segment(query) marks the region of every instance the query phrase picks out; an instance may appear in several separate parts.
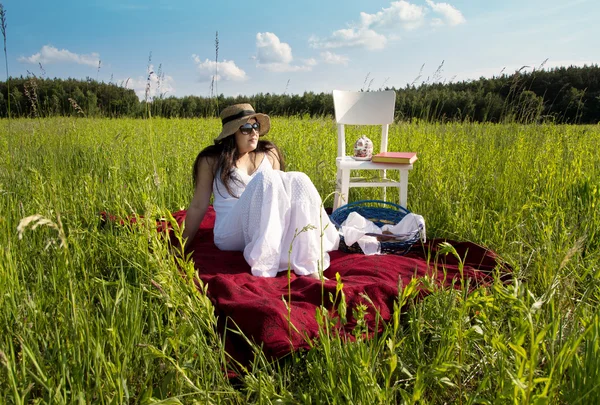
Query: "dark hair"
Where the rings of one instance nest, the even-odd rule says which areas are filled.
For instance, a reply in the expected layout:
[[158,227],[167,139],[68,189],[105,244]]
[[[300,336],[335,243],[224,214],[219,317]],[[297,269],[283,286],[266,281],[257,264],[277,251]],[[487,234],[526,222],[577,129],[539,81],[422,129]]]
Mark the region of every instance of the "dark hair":
[[[198,171],[201,159],[211,157],[216,157],[216,162],[212,167],[213,177],[216,177],[218,172],[223,184],[230,195],[233,195],[230,185],[233,181],[238,182],[240,181],[234,174],[235,163],[239,157],[236,144],[235,137],[232,135],[215,142],[215,144],[204,148],[197,156],[193,165],[193,183],[195,188],[197,181]],[[280,169],[283,170],[285,165],[283,157],[276,145],[269,141],[259,140],[256,149],[251,154],[253,162],[256,158],[256,152],[261,152],[266,154],[275,152],[274,154],[279,161]],[[238,195],[233,197],[239,198]]]

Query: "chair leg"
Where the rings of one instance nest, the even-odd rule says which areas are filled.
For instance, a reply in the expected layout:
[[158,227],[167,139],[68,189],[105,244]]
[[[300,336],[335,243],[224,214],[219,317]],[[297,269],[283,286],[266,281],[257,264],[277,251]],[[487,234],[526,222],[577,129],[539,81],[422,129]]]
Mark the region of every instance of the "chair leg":
[[399,170],[400,178],[400,184],[399,197],[400,205],[406,208],[407,208],[407,200],[408,178],[408,170]]
[[341,197],[342,205],[347,204],[349,201],[349,196],[350,170],[348,169],[346,170],[341,170],[341,194],[340,199]]
[[334,199],[333,210],[337,209],[340,205],[341,182],[341,171],[338,169],[336,173],[336,181]]
[[336,175],[336,186],[334,198],[333,210],[334,210],[345,204],[347,197],[343,192],[343,170],[338,169]]
[[[387,174],[386,170],[381,170],[380,172],[380,176],[382,180],[385,180],[387,178]],[[387,187],[384,186],[383,189],[383,201],[387,201]]]

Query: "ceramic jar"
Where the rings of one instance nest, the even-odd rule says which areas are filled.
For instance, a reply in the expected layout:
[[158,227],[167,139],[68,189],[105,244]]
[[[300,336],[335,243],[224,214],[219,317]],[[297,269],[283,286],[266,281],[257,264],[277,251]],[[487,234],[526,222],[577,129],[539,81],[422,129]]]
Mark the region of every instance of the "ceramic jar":
[[366,135],[362,135],[354,144],[354,153],[353,157],[358,160],[369,160],[372,158],[373,150],[373,143]]

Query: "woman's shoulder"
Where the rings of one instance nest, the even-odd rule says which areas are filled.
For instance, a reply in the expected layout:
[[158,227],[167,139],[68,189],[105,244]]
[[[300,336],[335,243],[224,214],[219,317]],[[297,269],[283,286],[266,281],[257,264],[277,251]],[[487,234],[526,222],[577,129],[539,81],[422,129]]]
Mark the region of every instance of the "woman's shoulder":
[[277,170],[283,170],[282,168],[283,158],[277,146],[273,143],[269,141],[259,141],[260,145],[259,150],[260,152],[264,153],[265,158],[268,158],[273,168]]
[[205,155],[204,154],[203,159],[212,166],[213,165],[218,161],[218,155]]
[[274,149],[268,149],[264,152],[264,159],[268,159],[268,160],[273,168],[279,170],[280,168],[280,164],[281,158],[277,149],[273,148]]
[[202,172],[205,176],[209,174],[213,177],[218,164],[218,156],[210,154],[202,154],[202,153],[197,156],[196,161],[194,165],[194,175],[197,176]]
[[205,164],[207,164],[212,167],[213,166],[217,163],[218,159],[218,155],[208,154],[199,154],[198,157],[199,162],[204,165]]

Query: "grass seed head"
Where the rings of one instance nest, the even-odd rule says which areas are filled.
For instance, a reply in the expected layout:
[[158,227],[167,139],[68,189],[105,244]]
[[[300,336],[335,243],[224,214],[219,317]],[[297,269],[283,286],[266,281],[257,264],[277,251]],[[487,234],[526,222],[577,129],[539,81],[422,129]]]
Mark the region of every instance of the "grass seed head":
[[[32,231],[41,226],[47,226],[58,231],[61,239],[61,247],[65,246],[65,239],[63,234],[59,226],[53,221],[39,214],[35,214],[21,219],[17,227],[18,236],[19,240],[22,240],[25,231],[29,226]],[[49,246],[47,244],[46,248]]]
[[86,115],[84,111],[83,110],[74,99],[69,97],[68,100],[71,104],[72,106],[77,112],[85,117]]

